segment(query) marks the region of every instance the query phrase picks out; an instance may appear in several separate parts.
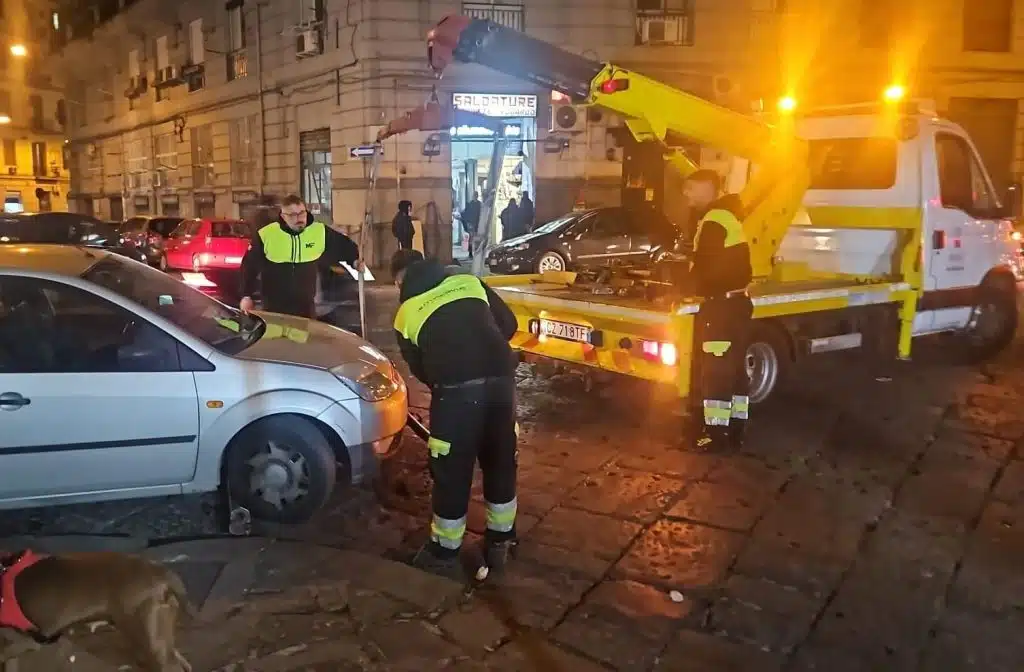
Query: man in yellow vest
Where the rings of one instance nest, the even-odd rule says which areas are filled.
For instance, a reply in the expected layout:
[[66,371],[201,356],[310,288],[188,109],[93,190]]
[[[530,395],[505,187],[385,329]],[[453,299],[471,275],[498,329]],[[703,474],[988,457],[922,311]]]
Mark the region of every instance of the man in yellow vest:
[[461,573],[460,558],[475,467],[479,461],[482,473],[486,513],[486,526],[481,556],[473,560],[500,571],[516,543],[516,438],[515,371],[518,362],[508,342],[517,330],[516,318],[501,298],[475,275],[452,273],[435,260],[425,260],[416,250],[400,250],[392,260],[392,274],[400,289],[400,305],[394,324],[400,349],[413,375],[431,388],[429,456],[433,484],[430,540],[413,561],[418,567],[455,578]]
[[342,261],[354,266],[358,263],[359,251],[357,244],[347,236],[314,219],[301,198],[291,194],[282,201],[280,218],[260,228],[256,233],[242,262],[242,291],[241,310],[248,312],[254,308],[252,297],[259,280],[264,310],[308,318],[315,318],[315,299],[319,270],[322,264],[336,264]]
[[743,210],[739,197],[729,194],[719,197],[722,180],[713,170],[698,170],[687,178],[684,189],[689,206],[693,209],[697,221],[691,270],[696,293],[702,300],[696,320],[695,343],[699,344],[698,361],[699,387],[702,399],[703,427],[696,446],[706,450],[718,450],[725,444],[737,449],[741,446],[749,409],[748,391],[749,385],[745,364],[753,307],[748,294],[748,286],[752,279],[750,252],[742,227]]

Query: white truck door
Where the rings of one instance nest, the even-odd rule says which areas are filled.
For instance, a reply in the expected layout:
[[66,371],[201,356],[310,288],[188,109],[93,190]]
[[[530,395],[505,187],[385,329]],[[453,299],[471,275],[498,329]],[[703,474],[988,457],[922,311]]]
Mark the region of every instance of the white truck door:
[[938,196],[928,199],[926,209],[926,235],[924,240],[926,273],[924,305],[933,311],[931,330],[937,331],[960,328],[966,325],[970,316],[972,291],[995,264],[993,246],[998,239],[998,221],[992,216],[998,209],[998,203],[974,149],[966,137],[951,131],[940,130],[935,136],[934,171],[936,189],[925,191]]

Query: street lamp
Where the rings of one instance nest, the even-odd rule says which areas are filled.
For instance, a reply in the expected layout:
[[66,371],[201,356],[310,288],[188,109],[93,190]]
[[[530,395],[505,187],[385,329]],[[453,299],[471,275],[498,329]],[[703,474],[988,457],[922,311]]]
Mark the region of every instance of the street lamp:
[[0,114],[0,125],[5,125],[11,123],[11,119],[8,115],[4,114]]
[[18,43],[10,45],[10,52],[13,56],[21,58],[27,56],[28,52],[27,47],[23,44]]
[[797,101],[794,97],[786,95],[779,99],[777,103],[777,106],[780,112],[787,113],[792,113],[797,108]]

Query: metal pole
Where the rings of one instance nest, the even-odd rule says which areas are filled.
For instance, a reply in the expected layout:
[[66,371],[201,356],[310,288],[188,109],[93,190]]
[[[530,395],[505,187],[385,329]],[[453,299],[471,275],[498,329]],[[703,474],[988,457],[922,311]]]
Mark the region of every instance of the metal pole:
[[503,129],[496,132],[487,179],[487,188],[482,199],[481,212],[476,235],[473,242],[473,259],[472,268],[473,274],[479,277],[483,275],[485,259],[487,252],[492,246],[493,221],[496,215],[495,210],[498,182],[501,176],[507,143]]
[[361,334],[362,338],[369,339],[369,334],[367,329],[365,283],[365,273],[362,267],[366,264],[365,257],[367,246],[367,239],[374,220],[374,212],[375,192],[378,169],[382,152],[382,145],[378,142],[374,147],[374,153],[371,163],[368,187],[364,212],[364,217],[359,239],[359,262],[356,269],[358,280],[358,287]]

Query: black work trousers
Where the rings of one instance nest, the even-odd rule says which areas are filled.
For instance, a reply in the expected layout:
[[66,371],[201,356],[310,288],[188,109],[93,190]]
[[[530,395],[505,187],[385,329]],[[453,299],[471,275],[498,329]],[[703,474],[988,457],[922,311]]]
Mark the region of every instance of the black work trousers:
[[727,296],[711,297],[702,302],[697,318],[695,341],[698,345],[699,390],[703,415],[703,441],[712,443],[729,440],[737,444],[741,442],[749,413],[749,381],[746,373],[745,358],[751,331],[753,306],[746,293],[738,292]]
[[431,434],[428,444],[433,481],[431,535],[431,550],[442,555],[458,553],[466,530],[467,516],[475,467],[478,462],[482,472],[486,514],[485,542],[509,541],[515,539],[517,459],[516,455],[517,433],[514,376],[495,378],[483,378],[452,386],[434,386],[431,406]]

